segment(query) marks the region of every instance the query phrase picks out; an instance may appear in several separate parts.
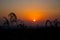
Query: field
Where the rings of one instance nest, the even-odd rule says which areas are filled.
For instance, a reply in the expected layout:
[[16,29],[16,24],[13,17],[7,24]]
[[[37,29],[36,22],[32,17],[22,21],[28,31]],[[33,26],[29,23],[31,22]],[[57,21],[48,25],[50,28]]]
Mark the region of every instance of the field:
[[21,29],[0,29],[0,39],[4,38],[2,39],[7,39],[10,40],[8,39],[13,40],[21,40],[19,39],[26,40],[36,40],[34,39],[38,40],[43,39],[41,40],[50,39],[54,39],[58,38],[60,30],[60,28],[55,28],[57,27],[53,28],[34,28],[36,29],[32,28],[26,29],[25,28],[23,29],[19,28]]

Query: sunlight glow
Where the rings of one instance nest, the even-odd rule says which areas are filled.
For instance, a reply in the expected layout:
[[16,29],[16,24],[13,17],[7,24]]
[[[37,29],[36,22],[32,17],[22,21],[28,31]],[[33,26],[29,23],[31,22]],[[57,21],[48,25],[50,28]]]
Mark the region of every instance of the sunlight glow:
[[36,22],[36,19],[34,19],[33,22]]

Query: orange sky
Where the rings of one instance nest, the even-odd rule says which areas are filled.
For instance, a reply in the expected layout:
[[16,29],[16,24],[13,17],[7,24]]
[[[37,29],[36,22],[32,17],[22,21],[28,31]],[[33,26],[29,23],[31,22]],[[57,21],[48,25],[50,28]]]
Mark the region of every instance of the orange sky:
[[16,13],[17,17],[25,20],[32,21],[35,19],[37,21],[45,20],[51,18],[49,19],[59,18],[60,16],[60,1],[58,0],[0,0],[0,17],[4,16],[8,16],[9,13],[12,12]]

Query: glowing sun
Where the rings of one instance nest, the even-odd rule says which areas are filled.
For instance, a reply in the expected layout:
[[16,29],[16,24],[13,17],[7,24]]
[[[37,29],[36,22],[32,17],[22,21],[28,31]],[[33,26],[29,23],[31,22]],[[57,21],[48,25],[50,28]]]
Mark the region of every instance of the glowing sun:
[[33,19],[33,22],[36,22],[36,19]]

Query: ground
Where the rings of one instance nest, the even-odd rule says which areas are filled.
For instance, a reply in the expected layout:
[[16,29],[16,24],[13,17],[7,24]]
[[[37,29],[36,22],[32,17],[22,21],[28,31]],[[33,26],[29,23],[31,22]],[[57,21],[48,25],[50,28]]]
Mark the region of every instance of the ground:
[[41,39],[44,40],[49,39],[47,40],[51,39],[55,39],[59,36],[60,28],[38,28],[36,29],[0,29],[0,39],[3,38],[4,39],[17,40],[21,39],[24,40],[37,40]]

